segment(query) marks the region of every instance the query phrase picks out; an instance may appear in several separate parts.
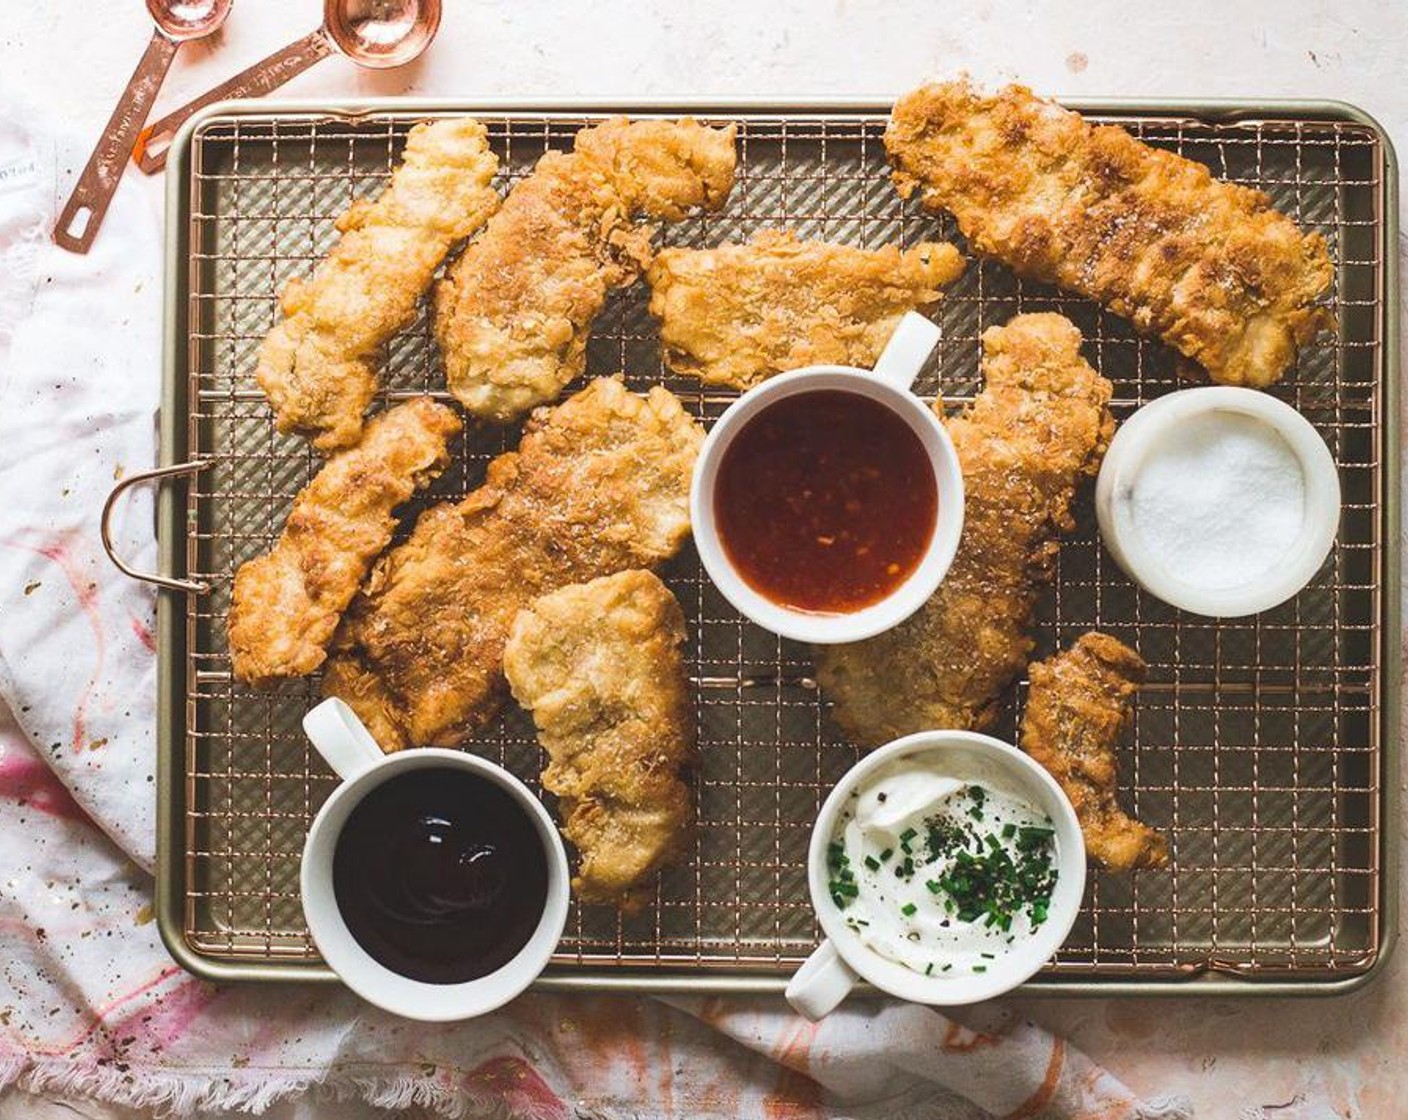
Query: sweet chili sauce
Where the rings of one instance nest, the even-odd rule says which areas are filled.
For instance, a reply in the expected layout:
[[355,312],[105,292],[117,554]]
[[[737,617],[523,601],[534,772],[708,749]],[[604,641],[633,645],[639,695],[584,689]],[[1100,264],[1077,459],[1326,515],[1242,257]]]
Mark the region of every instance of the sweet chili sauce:
[[869,397],[841,390],[817,390],[786,397],[765,408],[743,426],[722,455],[713,497],[718,534],[729,559],[747,584],[777,605],[810,612],[836,614],[856,611],[884,599],[909,577],[923,557],[936,526],[938,503],[934,470],[921,439],[899,414]]

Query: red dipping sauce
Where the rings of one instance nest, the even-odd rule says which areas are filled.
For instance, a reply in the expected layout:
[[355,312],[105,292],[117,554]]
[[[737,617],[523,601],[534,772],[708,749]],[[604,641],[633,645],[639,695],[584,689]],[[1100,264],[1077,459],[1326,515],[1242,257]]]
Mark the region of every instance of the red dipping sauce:
[[722,548],[739,575],[753,590],[780,606],[805,612],[836,614],[855,612],[883,600],[909,578],[925,556],[937,522],[938,498],[934,469],[922,440],[902,417],[871,397],[840,390],[818,390],[784,397],[745,423],[721,456],[714,492],[714,513]]

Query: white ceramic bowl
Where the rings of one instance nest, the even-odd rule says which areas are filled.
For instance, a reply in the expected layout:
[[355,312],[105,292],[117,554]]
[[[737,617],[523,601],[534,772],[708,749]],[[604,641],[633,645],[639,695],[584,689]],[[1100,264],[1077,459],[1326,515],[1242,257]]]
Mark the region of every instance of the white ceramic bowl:
[[[861,640],[898,625],[921,607],[939,587],[956,553],[963,526],[964,496],[962,472],[949,436],[934,411],[908,389],[938,339],[938,329],[920,315],[908,313],[872,372],[846,366],[814,366],[779,375],[742,394],[715,422],[702,446],[692,477],[690,507],[694,538],[702,562],[713,583],[739,612],[761,626],[784,637],[817,644],[831,644]],[[925,553],[911,575],[885,599],[856,611],[832,614],[802,611],[777,604],[752,588],[737,572],[719,539],[714,510],[715,485],[724,453],[744,426],[762,410],[789,396],[823,390],[838,390],[858,394],[883,404],[902,419],[922,442],[934,471],[938,501],[936,524]]]
[[[1190,612],[1211,617],[1239,617],[1267,610],[1294,596],[1316,575],[1332,547],[1338,530],[1341,498],[1337,468],[1329,449],[1309,421],[1289,405],[1259,390],[1211,385],[1170,393],[1140,408],[1117,431],[1103,461],[1096,488],[1096,512],[1104,544],[1128,576],[1162,601]],[[1253,418],[1281,436],[1301,466],[1305,491],[1302,526],[1298,539],[1273,571],[1232,587],[1212,588],[1189,581],[1161,560],[1134,523],[1128,499],[1142,469],[1161,449],[1175,444],[1178,429],[1192,419],[1220,411],[1233,412]]]
[[[1035,761],[1013,746],[983,734],[956,730],[933,730],[904,737],[870,753],[845,774],[829,794],[814,825],[808,856],[809,895],[826,939],[793,977],[787,989],[787,999],[798,1012],[815,1021],[832,1011],[862,978],[886,993],[915,1002],[939,1006],[965,1005],[996,997],[1024,983],[1052,957],[1066,939],[1079,912],[1086,876],[1084,837],[1070,801],[1051,776]],[[960,779],[991,768],[1010,780],[1012,789],[1050,817],[1056,832],[1057,881],[1044,923],[1009,953],[988,963],[988,972],[922,975],[874,951],[860,939],[830,898],[827,847],[837,833],[840,814],[855,788],[878,769],[896,760],[931,752],[942,755],[947,772]]]
[[[313,744],[343,779],[316,816],[307,836],[301,867],[301,892],[306,921],[320,954],[341,980],[361,997],[385,1010],[408,1018],[435,1022],[465,1019],[495,1010],[525,990],[544,969],[561,939],[569,908],[570,870],[563,843],[549,814],[528,788],[501,767],[474,755],[452,750],[421,748],[385,756],[352,711],[339,699],[327,699],[305,715],[304,726]],[[544,912],[527,943],[512,960],[486,976],[460,983],[441,984],[418,981],[390,970],[365,951],[349,930],[337,904],[333,884],[333,862],[338,836],[349,815],[368,793],[396,775],[424,768],[454,768],[485,779],[509,794],[530,819],[545,851],[548,875]]]

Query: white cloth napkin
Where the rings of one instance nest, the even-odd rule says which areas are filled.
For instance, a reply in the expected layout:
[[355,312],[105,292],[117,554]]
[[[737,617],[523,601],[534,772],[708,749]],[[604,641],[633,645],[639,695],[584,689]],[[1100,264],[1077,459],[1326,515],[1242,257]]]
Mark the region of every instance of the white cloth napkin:
[[[160,374],[160,229],[145,200],[133,191],[120,192],[89,256],[70,255],[49,242],[61,167],[82,166],[83,157],[50,138],[30,139],[19,113],[0,115],[0,271],[5,287],[0,316],[0,584],[4,596],[0,632],[0,692],[11,700],[19,723],[80,802],[122,848],[147,869],[153,860],[154,675],[151,592],[140,584],[118,578],[101,550],[96,518],[103,498],[121,474],[153,464]],[[151,494],[136,493],[114,521],[116,546],[133,562],[150,570],[155,555]],[[17,106],[15,99],[0,97],[0,106]]]
[[[116,572],[101,554],[97,514],[115,478],[154,463],[159,367],[159,234],[154,216],[131,185],[119,194],[90,256],[70,256],[50,245],[46,234],[83,147],[26,133],[14,99],[0,98],[0,695],[12,711],[0,716],[0,1081],[51,1095],[85,1096],[187,1116],[212,1109],[260,1110],[305,1092],[385,1106],[423,1104],[451,1116],[692,1118],[771,1116],[973,1120],[986,1115],[1178,1120],[1190,1114],[1181,1101],[1144,1102],[1078,1052],[1031,1024],[988,1013],[985,1030],[967,1029],[923,1007],[856,1000],[817,1026],[800,1020],[778,999],[648,999],[527,995],[493,1017],[432,1028],[392,1018],[329,986],[211,986],[182,973],[162,948],[152,921],[154,706],[153,595]],[[114,521],[120,553],[142,570],[155,565],[151,495],[137,493]]]

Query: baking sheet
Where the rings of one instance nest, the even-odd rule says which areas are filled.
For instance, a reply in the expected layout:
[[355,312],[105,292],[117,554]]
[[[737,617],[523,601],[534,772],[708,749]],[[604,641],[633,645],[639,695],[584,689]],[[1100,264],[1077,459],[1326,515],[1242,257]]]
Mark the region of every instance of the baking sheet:
[[[1327,990],[1366,975],[1385,952],[1393,900],[1382,817],[1394,791],[1380,779],[1393,750],[1396,578],[1391,350],[1391,160],[1374,127],[1333,107],[1295,106],[1296,121],[1250,107],[1099,107],[1150,141],[1206,162],[1217,175],[1265,189],[1303,226],[1325,233],[1338,269],[1331,300],[1341,331],[1309,348],[1277,395],[1299,407],[1327,440],[1340,465],[1345,507],[1340,541],[1315,583],[1289,604],[1250,619],[1213,622],[1177,612],[1134,588],[1099,545],[1087,494],[1040,612],[1038,657],[1098,626],[1134,646],[1151,665],[1121,777],[1122,802],[1172,836],[1174,868],[1121,877],[1092,873],[1083,914],[1060,956],[1036,983],[1050,991]],[[250,105],[205,116],[173,158],[166,460],[203,463],[184,489],[161,496],[163,551],[170,570],[209,585],[206,593],[163,597],[163,790],[160,914],[167,942],[189,968],[223,978],[327,977],[303,926],[296,875],[306,826],[335,781],[301,736],[298,719],[320,697],[315,680],[257,694],[230,679],[223,624],[233,570],[276,540],[292,497],[319,465],[302,440],[278,435],[250,373],[284,281],[312,270],[335,236],[332,224],[352,200],[380,190],[410,125],[425,117],[470,110],[488,125],[509,185],[599,113],[394,103],[332,109]],[[655,904],[629,919],[606,907],[575,907],[549,984],[633,987],[775,988],[816,942],[803,871],[808,829],[825,792],[856,756],[827,720],[806,650],[741,621],[707,581],[691,549],[664,572],[690,620],[690,666],[698,688],[700,825],[692,857],[663,877]],[[710,245],[770,227],[867,246],[956,236],[951,224],[900,200],[887,181],[882,109],[809,106],[782,111],[698,113],[740,120],[738,184],[725,211],[669,228],[667,244]],[[1175,355],[1089,303],[1013,277],[1002,265],[973,262],[935,314],[945,336],[919,387],[957,406],[976,390],[978,334],[1022,311],[1061,310],[1084,331],[1087,357],[1116,385],[1116,416],[1182,384]],[[633,388],[662,381],[707,421],[732,398],[663,372],[643,286],[612,297],[588,352],[588,376],[624,370]],[[384,398],[444,387],[425,314],[387,351]],[[469,745],[531,780],[541,763],[529,720],[515,711]],[[455,497],[477,484],[487,458],[516,444],[516,429],[481,430],[467,438],[432,498]],[[1011,714],[994,733],[1011,738]]]

